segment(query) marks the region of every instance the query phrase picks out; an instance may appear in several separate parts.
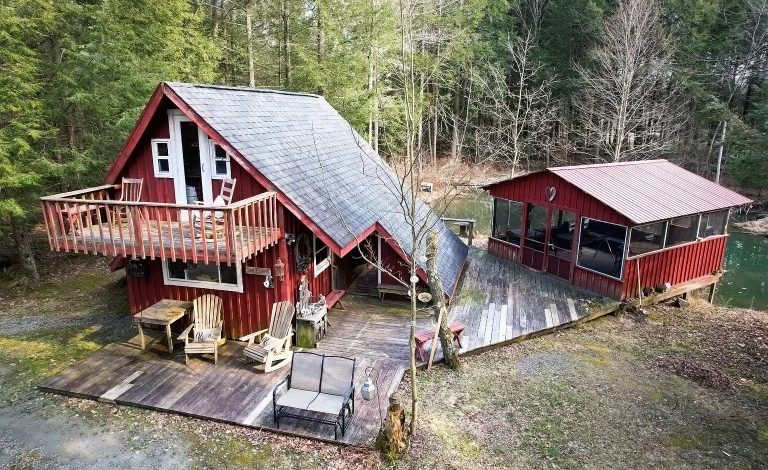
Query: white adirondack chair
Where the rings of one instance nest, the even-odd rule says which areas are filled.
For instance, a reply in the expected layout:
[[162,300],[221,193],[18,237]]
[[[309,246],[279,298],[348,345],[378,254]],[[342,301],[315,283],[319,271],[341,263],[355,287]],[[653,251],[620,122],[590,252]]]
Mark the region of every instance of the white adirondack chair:
[[273,304],[269,328],[241,337],[239,341],[249,341],[244,350],[244,354],[247,362],[255,361],[261,363],[256,367],[266,373],[280,368],[290,363],[293,356],[291,349],[292,325],[294,313],[294,308],[291,302],[285,301]]

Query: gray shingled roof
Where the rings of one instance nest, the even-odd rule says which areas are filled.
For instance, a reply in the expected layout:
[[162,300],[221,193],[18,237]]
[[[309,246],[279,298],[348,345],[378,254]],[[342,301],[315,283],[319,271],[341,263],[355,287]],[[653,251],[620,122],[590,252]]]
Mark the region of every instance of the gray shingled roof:
[[[341,247],[345,246],[378,221],[406,253],[410,252],[411,244],[410,227],[402,213],[394,184],[396,177],[387,165],[324,98],[315,95],[243,88],[175,83],[167,83],[182,99]],[[467,247],[424,204],[421,212],[441,234],[438,255],[438,268],[444,288],[449,293],[458,280],[467,254]],[[420,246],[417,261],[421,266],[425,246]]]

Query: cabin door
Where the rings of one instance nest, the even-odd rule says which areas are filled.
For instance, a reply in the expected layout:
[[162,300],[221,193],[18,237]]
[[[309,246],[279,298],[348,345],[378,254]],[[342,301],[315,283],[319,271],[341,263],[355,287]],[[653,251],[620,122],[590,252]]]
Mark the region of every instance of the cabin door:
[[524,234],[521,263],[539,271],[544,271],[545,252],[548,228],[548,208],[544,206],[533,204],[526,205]]
[[[177,204],[196,204],[199,200],[208,204],[213,202],[208,137],[193,121],[179,111],[169,111],[169,124],[171,148],[175,162],[174,189]],[[189,217],[188,211],[182,211],[182,217],[187,221]]]
[[553,207],[551,210],[550,221],[547,233],[546,262],[546,271],[549,273],[570,281],[571,273],[571,265],[573,258],[574,239],[576,219],[576,214],[570,211]]

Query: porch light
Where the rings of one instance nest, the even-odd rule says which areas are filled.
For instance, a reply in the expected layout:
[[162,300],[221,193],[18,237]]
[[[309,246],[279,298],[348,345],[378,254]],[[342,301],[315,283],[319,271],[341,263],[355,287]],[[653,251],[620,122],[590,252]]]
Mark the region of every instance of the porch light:
[[376,387],[371,377],[371,373],[374,368],[369,366],[365,370],[366,378],[362,385],[360,390],[362,397],[365,401],[370,401],[376,397]]
[[295,242],[296,238],[294,234],[290,233],[286,233],[284,237],[286,241],[287,245],[291,245]]

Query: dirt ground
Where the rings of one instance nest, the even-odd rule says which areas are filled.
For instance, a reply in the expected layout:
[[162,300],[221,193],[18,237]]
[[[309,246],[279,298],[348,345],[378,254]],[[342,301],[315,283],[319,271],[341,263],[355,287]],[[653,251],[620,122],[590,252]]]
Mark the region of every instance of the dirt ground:
[[387,468],[768,468],[768,313],[717,308],[696,301],[684,309],[657,307],[641,318],[625,315],[608,317],[564,332],[464,358],[462,371],[453,372],[438,367],[430,373],[419,373],[418,382],[422,398],[419,425],[409,453],[396,463],[384,462],[376,451],[346,448],[172,415],[57,396],[36,390],[35,385],[108,343],[125,340],[134,333],[127,314],[125,281],[121,273],[110,274],[105,258],[54,254],[40,260],[44,281],[38,288],[11,287],[8,278],[0,281],[0,468],[178,468],[180,464],[192,468]]

